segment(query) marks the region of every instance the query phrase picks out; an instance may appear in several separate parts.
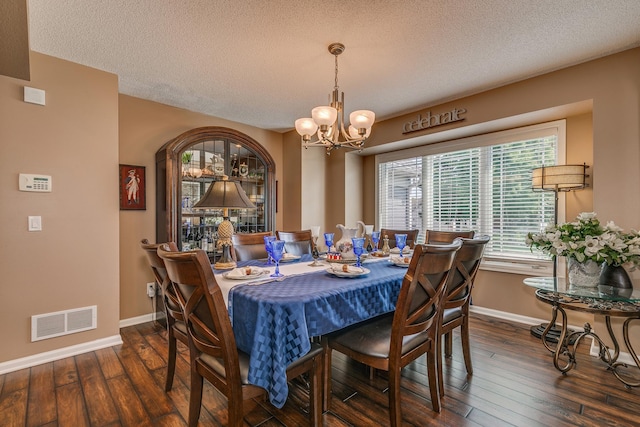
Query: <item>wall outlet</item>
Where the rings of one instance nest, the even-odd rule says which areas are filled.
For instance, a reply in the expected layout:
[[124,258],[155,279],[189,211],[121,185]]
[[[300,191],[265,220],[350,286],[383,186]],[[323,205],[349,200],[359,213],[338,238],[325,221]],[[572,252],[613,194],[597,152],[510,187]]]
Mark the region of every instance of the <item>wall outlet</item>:
[[151,283],[147,283],[147,294],[149,298],[153,298],[155,295],[156,288],[156,284],[153,282],[149,282]]

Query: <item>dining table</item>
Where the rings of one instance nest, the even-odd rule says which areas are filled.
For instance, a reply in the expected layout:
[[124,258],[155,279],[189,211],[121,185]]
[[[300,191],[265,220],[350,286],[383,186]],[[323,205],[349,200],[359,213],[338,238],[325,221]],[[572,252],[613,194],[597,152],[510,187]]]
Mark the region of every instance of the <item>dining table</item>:
[[322,267],[310,267],[311,255],[303,255],[279,264],[279,269],[283,276],[278,278],[269,276],[275,271],[274,265],[266,265],[266,260],[255,260],[238,262],[238,268],[253,267],[262,273],[250,275],[250,279],[243,279],[228,271],[214,270],[215,276],[228,308],[237,346],[250,357],[248,376],[249,383],[265,388],[272,404],[280,409],[285,404],[288,394],[287,367],[310,350],[312,339],[393,311],[407,267],[389,262],[389,258],[370,257],[362,264],[363,274],[347,274],[333,273],[335,264],[324,261]]

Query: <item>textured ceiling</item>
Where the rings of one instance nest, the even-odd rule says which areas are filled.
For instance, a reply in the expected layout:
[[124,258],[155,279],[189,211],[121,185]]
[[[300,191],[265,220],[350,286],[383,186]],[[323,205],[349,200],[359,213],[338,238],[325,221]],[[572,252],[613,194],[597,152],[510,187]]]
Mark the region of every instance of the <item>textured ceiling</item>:
[[345,93],[345,114],[357,109],[372,109],[380,120],[582,62],[640,45],[640,0],[274,0],[29,0],[30,42],[32,50],[118,74],[121,93],[280,132],[291,129],[296,118],[310,116],[310,108],[326,103],[334,82],[334,59],[326,47],[333,42],[342,42],[347,48],[339,58],[339,86]]

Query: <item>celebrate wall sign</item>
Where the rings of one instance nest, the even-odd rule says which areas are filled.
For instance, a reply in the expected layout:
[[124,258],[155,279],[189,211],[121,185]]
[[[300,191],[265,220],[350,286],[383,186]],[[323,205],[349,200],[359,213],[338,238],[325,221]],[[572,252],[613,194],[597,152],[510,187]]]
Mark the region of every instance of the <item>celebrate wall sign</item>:
[[463,108],[455,108],[450,111],[439,114],[432,114],[429,110],[423,117],[423,114],[419,114],[416,120],[414,120],[407,122],[403,125],[403,134],[405,134],[423,130],[439,126],[450,123],[461,121],[465,119],[463,115],[468,111]]

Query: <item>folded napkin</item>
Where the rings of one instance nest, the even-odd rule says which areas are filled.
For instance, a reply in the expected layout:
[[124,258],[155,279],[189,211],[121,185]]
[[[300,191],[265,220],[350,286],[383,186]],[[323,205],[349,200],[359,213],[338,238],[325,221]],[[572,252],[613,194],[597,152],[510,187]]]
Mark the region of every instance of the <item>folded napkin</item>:
[[[400,254],[400,252],[399,248],[395,247],[391,249],[390,252],[394,254]],[[407,246],[406,245],[403,249],[403,254],[406,254],[411,252],[411,249]]]
[[332,271],[344,273],[353,273],[351,274],[359,273],[363,273],[364,269],[361,267],[357,267],[353,265],[343,264],[335,264],[335,263],[331,265],[331,267]]
[[255,267],[238,267],[240,268],[235,268],[227,273],[227,277],[234,278],[240,278],[252,275],[258,274],[260,273],[260,269]]
[[398,264],[409,264],[411,260],[411,257],[407,256],[394,256],[390,258],[391,262]]
[[300,257],[289,253],[283,253],[282,258],[283,260],[290,259],[296,259]]

